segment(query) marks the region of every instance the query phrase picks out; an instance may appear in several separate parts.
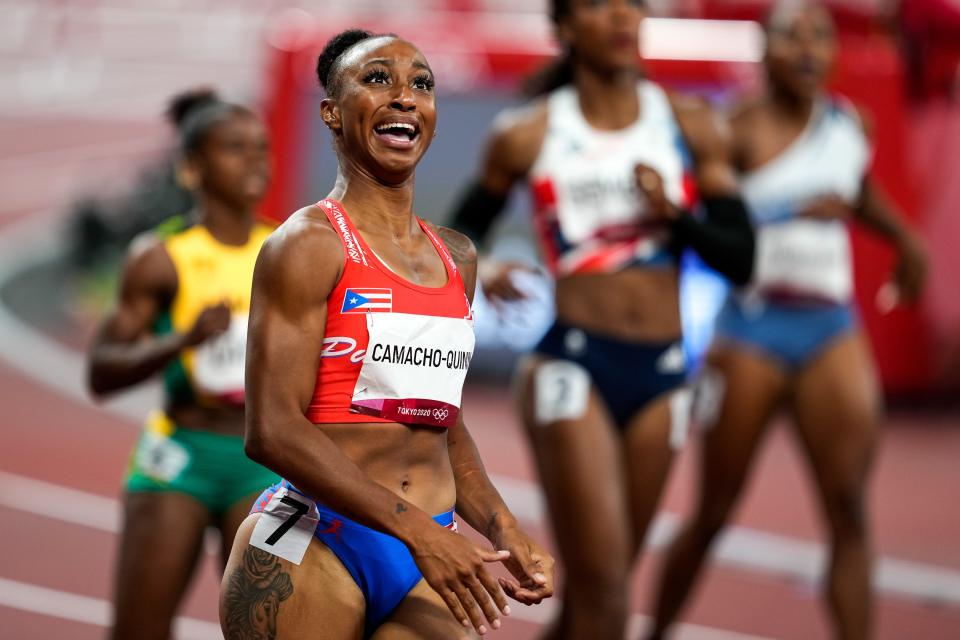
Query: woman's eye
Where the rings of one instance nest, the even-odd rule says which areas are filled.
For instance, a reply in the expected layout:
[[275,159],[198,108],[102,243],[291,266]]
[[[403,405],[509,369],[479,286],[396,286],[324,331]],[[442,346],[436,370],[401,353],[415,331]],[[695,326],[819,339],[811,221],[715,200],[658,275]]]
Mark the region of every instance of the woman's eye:
[[420,90],[429,91],[433,89],[435,84],[433,80],[428,76],[424,75],[425,76],[420,76],[414,79],[413,83],[413,87]]
[[373,83],[388,84],[390,79],[390,78],[387,72],[383,70],[371,70],[364,78],[364,82],[369,83]]

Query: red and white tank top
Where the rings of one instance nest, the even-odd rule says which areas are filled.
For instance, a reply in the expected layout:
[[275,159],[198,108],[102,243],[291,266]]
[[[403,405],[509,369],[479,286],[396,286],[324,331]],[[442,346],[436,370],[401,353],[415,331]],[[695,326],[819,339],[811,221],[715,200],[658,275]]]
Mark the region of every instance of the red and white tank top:
[[694,198],[690,157],[667,96],[659,85],[642,80],[637,87],[641,115],[633,124],[621,130],[607,131],[594,129],[582,115],[576,90],[569,84],[549,94],[547,131],[539,155],[530,172],[535,224],[545,260],[556,276],[595,272],[611,272],[633,265],[667,264],[672,259],[665,249],[665,238],[662,228],[647,221],[646,201],[635,185],[634,167],[641,163],[656,169],[663,179],[666,196],[678,206],[689,208]]
[[419,225],[443,259],[448,280],[443,287],[420,287],[395,273],[369,248],[338,202],[329,199],[318,202],[343,242],[345,261],[342,276],[329,296],[326,329],[314,394],[305,416],[314,423],[392,422],[449,427],[457,422],[463,384],[474,349],[473,318],[461,276],[451,255],[437,235],[418,217]]

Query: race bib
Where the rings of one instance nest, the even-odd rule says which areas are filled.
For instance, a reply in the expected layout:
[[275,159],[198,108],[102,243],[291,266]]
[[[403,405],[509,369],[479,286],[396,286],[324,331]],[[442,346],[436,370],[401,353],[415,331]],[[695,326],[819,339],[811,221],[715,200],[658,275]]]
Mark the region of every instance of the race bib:
[[353,412],[376,416],[402,423],[449,427],[456,424],[460,405],[462,388],[473,352],[475,340],[472,320],[399,313],[370,313],[366,315],[369,340],[353,395],[351,406]]
[[190,461],[190,454],[183,446],[165,434],[147,430],[143,434],[136,450],[135,457],[135,466],[143,474],[155,480],[168,483],[174,481],[186,467]]
[[760,294],[781,295],[837,303],[846,303],[852,295],[851,250],[846,226],[839,222],[828,222],[796,218],[784,222],[760,226],[757,235],[754,287]]
[[252,532],[249,544],[298,565],[302,562],[318,524],[319,515],[315,502],[285,487],[280,487],[272,497],[264,509]]
[[237,404],[242,404],[244,400],[245,355],[248,319],[246,314],[233,314],[227,331],[219,336],[200,345],[195,351],[193,373],[194,383],[202,394],[219,398]]

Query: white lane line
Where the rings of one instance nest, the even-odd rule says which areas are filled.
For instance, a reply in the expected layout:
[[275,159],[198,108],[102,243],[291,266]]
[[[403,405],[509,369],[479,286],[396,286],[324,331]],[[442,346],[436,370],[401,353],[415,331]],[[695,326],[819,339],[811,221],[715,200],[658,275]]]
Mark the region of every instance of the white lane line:
[[0,505],[33,514],[111,533],[120,533],[122,520],[122,510],[120,502],[115,499],[62,486],[18,475],[0,471]]
[[[86,365],[83,357],[75,351],[50,338],[17,317],[0,301],[0,358],[20,372],[61,395],[88,406],[92,403],[83,380]],[[59,233],[51,232],[50,215],[37,214],[0,228],[0,290],[19,271],[44,262],[59,254],[62,240]],[[144,385],[104,404],[104,408],[127,421],[133,419],[138,425],[150,407],[159,405],[161,386],[157,383]]]
[[[85,364],[77,353],[58,344],[12,314],[0,300],[0,359],[45,385],[68,397],[85,404],[90,403],[80,376]],[[725,531],[714,550],[713,558],[723,564],[808,582],[818,582],[821,578],[826,555],[822,544],[742,527],[730,527]],[[875,564],[874,585],[880,592],[923,602],[960,604],[960,571],[881,555]],[[56,238],[45,225],[31,218],[0,229],[0,288],[20,269],[49,259],[57,254]],[[510,507],[524,522],[541,525],[546,517],[542,493],[535,483],[494,474],[493,479]],[[159,401],[159,384],[125,396],[103,407],[117,416],[138,423],[149,408]],[[678,525],[677,515],[661,511],[652,526],[648,546],[652,549],[661,548],[670,541]]]
[[[819,543],[745,527],[732,526],[725,529],[712,552],[712,559],[722,564],[808,583],[818,583],[823,577],[827,559],[826,548]],[[876,589],[881,592],[927,603],[960,604],[960,571],[929,564],[899,559],[885,554],[876,558],[873,582]],[[491,474],[491,478],[512,511],[518,518],[529,524],[545,525],[546,519],[544,496],[538,487],[531,483],[513,478]],[[672,512],[660,511],[652,524],[645,547],[651,550],[662,549],[670,543],[681,523],[679,517]]]
[[[0,606],[12,608],[52,617],[103,627],[110,626],[113,615],[112,604],[104,600],[38,586],[27,583],[0,578]],[[175,636],[183,640],[223,640],[219,624],[193,618],[179,617],[174,622]]]

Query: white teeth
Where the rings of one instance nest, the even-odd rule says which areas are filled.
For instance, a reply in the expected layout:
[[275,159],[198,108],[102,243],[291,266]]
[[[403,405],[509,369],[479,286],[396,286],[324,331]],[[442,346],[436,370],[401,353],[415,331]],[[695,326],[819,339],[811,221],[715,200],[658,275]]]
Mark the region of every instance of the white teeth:
[[376,131],[380,132],[399,128],[408,130],[411,132],[415,132],[415,128],[412,124],[396,122],[394,123],[386,123],[375,127]]

